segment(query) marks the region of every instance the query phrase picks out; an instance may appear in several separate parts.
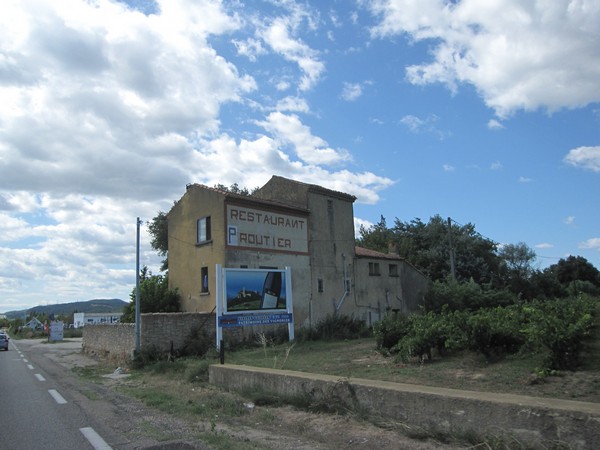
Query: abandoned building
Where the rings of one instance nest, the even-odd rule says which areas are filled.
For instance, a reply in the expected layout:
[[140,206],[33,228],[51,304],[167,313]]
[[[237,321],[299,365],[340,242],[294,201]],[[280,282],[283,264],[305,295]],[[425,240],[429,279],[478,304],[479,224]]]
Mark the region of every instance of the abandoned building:
[[296,327],[313,326],[326,316],[336,313],[354,316],[371,325],[393,310],[405,313],[416,311],[429,285],[428,278],[394,252],[386,254],[356,247],[353,210],[355,196],[274,175],[264,186],[248,197],[197,184],[188,185],[185,194],[168,212],[169,286],[179,290],[182,301],[182,310],[186,312],[212,312],[215,307],[216,264],[229,268],[276,269],[291,267],[294,323]]

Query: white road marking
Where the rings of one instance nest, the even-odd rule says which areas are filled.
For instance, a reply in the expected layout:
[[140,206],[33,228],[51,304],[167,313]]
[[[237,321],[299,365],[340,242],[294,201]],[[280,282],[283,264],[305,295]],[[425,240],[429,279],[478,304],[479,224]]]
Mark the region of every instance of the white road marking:
[[35,374],[35,376],[38,380],[44,382],[42,381],[46,381],[44,377],[40,374]]
[[112,449],[93,428],[89,427],[80,428],[80,432],[85,436],[95,450],[112,450]]
[[23,362],[28,363],[28,360],[27,359],[23,359]]
[[51,389],[52,390],[48,390],[48,391],[50,394],[58,404],[66,404],[67,402],[58,392],[58,391]]
[[34,368],[33,365],[29,364],[26,366],[31,370],[35,369]]

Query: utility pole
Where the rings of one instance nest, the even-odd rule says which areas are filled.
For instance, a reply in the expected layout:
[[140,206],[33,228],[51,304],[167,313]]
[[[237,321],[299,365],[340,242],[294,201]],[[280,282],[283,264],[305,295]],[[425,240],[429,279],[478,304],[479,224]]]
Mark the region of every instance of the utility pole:
[[140,319],[141,321],[140,312],[140,229],[141,221],[139,216],[136,221],[136,290],[135,317],[135,347],[136,357],[140,352],[140,344],[141,326]]
[[451,275],[453,280],[456,281],[455,264],[454,250],[452,240],[451,218],[449,217],[447,218],[448,230],[449,251],[450,259],[450,267]]

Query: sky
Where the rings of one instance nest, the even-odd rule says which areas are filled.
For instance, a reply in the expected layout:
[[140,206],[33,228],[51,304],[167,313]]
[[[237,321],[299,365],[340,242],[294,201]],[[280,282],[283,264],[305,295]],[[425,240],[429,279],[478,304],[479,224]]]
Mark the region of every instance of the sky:
[[0,7],[0,312],[96,298],[128,298],[135,286],[136,218],[142,219],[140,263],[158,274],[161,259],[151,248],[146,223],[182,196],[188,183],[256,188],[278,175],[355,195],[355,226],[370,226],[384,217],[388,225],[440,215],[461,224],[473,223],[480,234],[500,244],[525,243],[538,254],[534,266],[542,269],[570,255],[582,256],[600,269],[600,3],[596,0],[312,0],[308,1],[174,0],[2,0]]

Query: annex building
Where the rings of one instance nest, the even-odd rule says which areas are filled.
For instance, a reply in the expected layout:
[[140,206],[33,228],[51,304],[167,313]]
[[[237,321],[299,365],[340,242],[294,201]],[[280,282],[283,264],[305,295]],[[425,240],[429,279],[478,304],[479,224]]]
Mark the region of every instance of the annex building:
[[405,313],[416,311],[429,285],[428,279],[419,271],[395,253],[384,254],[355,246],[353,204],[356,198],[348,194],[274,175],[264,186],[248,197],[198,184],[189,184],[185,193],[167,214],[168,236],[169,286],[179,290],[182,301],[182,310],[186,312],[212,312],[215,307],[216,263],[226,268],[275,269],[291,268],[295,327],[314,325],[328,315],[336,313],[355,316],[371,325],[393,310]]

